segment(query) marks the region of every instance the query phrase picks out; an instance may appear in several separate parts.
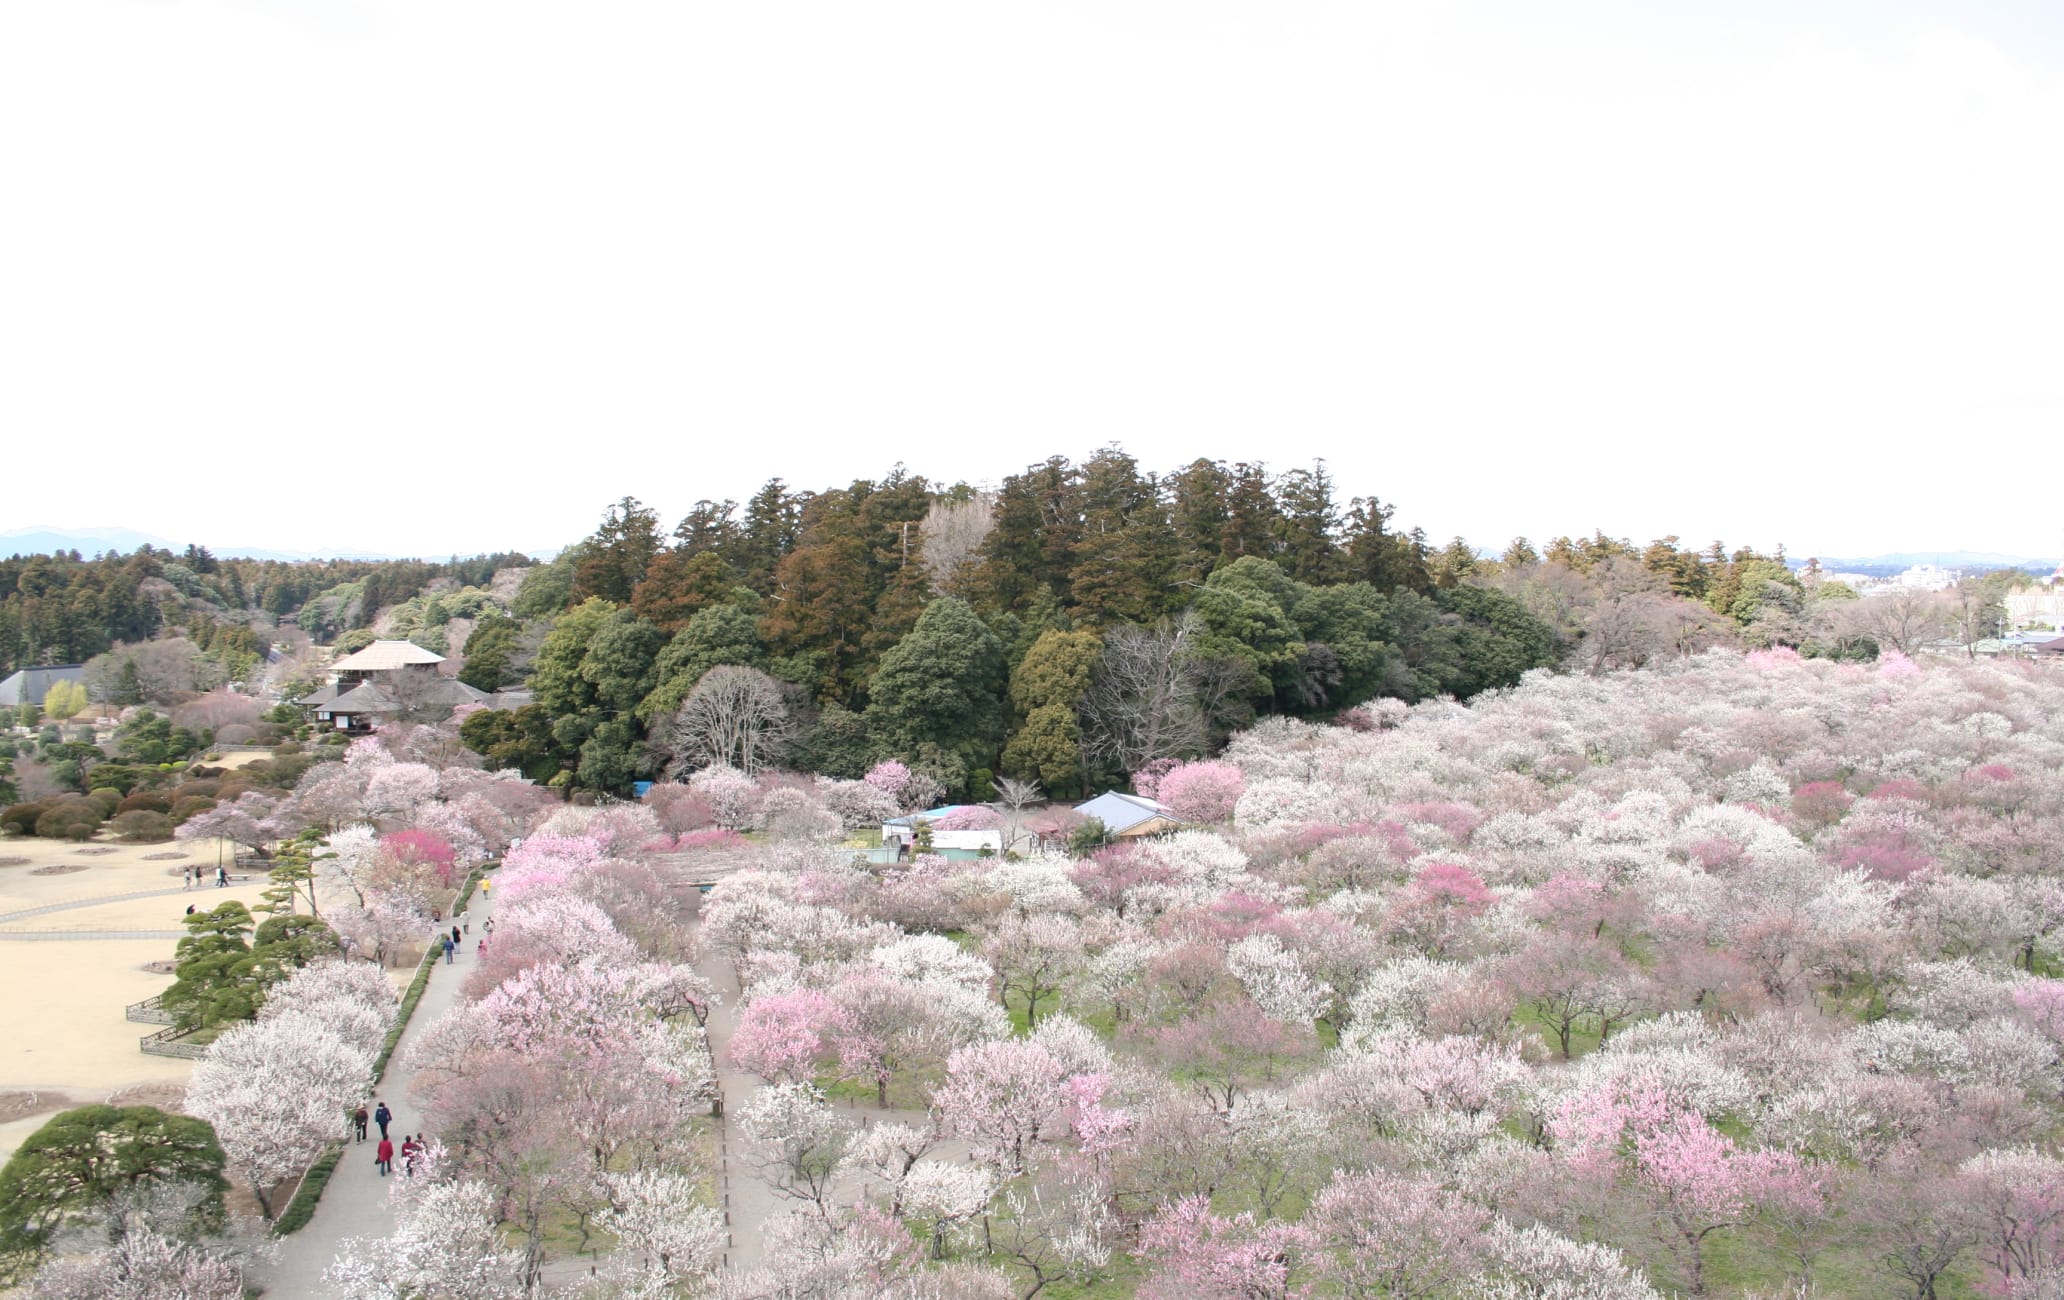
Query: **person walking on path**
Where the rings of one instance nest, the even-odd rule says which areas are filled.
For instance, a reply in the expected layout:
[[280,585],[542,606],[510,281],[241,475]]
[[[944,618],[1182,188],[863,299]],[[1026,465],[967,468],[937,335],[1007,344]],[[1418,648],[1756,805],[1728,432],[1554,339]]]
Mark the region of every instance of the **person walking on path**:
[[226,888],[229,882],[228,874],[225,866],[218,865],[217,876],[217,880],[218,888]]
[[189,866],[182,868],[182,891],[191,889],[193,882],[193,868]]
[[384,1134],[383,1128],[383,1136],[376,1148],[376,1163],[380,1176],[385,1177],[391,1172],[391,1166],[394,1154],[394,1148],[392,1142]]
[[481,961],[485,960],[488,950],[488,938],[485,936],[477,943],[477,959]]
[[416,1140],[413,1136],[405,1136],[400,1152],[406,1176],[413,1177],[415,1173],[416,1167],[418,1146]]
[[442,936],[442,948],[445,960],[448,965],[454,963],[455,942],[448,936]]
[[366,1141],[369,1117],[367,1108],[361,1103],[352,1115],[356,1143]]
[[378,1126],[384,1143],[389,1135],[389,1126],[392,1120],[392,1113],[383,1101],[379,1101],[373,1115],[373,1119]]
[[462,942],[461,927],[455,924],[452,928],[451,933],[451,941],[456,946]]

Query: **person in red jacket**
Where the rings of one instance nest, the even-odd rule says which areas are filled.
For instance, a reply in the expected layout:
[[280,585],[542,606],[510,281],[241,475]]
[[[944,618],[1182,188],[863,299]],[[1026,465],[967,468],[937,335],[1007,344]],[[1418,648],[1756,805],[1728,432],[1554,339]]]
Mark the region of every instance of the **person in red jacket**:
[[393,1142],[389,1139],[383,1136],[376,1149],[376,1164],[382,1177],[386,1176],[390,1173],[394,1152]]

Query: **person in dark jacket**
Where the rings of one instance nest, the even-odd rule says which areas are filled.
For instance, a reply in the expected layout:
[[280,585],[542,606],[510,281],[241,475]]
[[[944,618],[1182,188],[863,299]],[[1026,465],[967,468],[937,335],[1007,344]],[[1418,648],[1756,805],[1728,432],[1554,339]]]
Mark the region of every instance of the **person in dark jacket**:
[[388,1138],[392,1114],[383,1101],[379,1101],[373,1115],[373,1120],[378,1126],[383,1142]]
[[354,1140],[361,1143],[366,1139],[367,1135],[369,1115],[366,1107],[361,1103],[356,1109],[352,1116],[354,1131]]

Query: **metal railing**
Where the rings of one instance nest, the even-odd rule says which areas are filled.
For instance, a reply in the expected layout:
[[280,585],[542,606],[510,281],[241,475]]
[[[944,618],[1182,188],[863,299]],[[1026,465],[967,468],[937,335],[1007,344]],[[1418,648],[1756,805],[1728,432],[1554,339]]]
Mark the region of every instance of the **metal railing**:
[[167,1025],[175,1023],[173,1016],[162,1008],[162,995],[157,995],[143,1001],[128,1005],[125,1009],[125,1018],[131,1022]]
[[192,1060],[200,1059],[205,1054],[205,1045],[178,1041],[186,1036],[185,1032],[173,1026],[139,1039],[140,1050],[146,1054]]

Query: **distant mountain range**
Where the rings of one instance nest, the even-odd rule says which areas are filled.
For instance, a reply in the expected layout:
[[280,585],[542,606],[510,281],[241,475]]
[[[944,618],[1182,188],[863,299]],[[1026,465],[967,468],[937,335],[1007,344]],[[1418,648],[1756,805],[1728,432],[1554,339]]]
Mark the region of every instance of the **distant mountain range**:
[[[1873,573],[1882,570],[1896,573],[1920,565],[1933,565],[1946,569],[1983,570],[2018,568],[2047,573],[2055,569],[2060,561],[2054,558],[2019,557],[2005,554],[1962,551],[1895,553],[1866,557],[1842,558],[1818,557],[1822,570]],[[1804,567],[1804,559],[1790,559],[1791,568]]]
[[[183,553],[188,543],[170,541],[164,538],[121,527],[98,527],[68,530],[39,525],[0,533],[0,556],[43,554],[76,549],[87,556],[110,551],[131,553],[145,545]],[[219,558],[237,557],[291,562],[327,558],[382,560],[405,558],[374,551],[348,547],[318,552],[288,551],[257,547],[223,546],[200,542]]]

